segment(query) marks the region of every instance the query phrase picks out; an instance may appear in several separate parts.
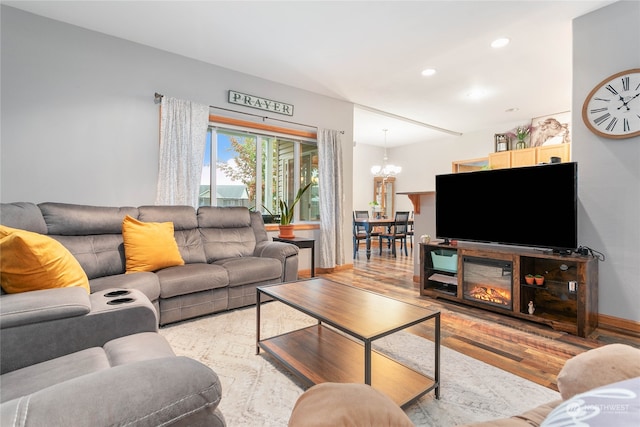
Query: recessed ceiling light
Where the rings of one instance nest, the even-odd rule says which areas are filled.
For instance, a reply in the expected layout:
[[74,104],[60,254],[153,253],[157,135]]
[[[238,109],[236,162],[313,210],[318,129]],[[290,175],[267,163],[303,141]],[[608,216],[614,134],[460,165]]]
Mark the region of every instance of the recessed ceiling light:
[[436,72],[436,70],[432,68],[429,68],[425,69],[421,72],[422,76],[433,76]]
[[473,99],[480,99],[486,96],[487,92],[485,89],[477,88],[470,90],[467,94],[466,94],[468,98]]
[[504,47],[509,44],[510,40],[509,38],[498,38],[491,43],[491,47],[496,48],[500,48]]
[[507,109],[504,111],[509,113],[511,112],[515,112],[519,111],[519,108],[517,107],[514,107]]

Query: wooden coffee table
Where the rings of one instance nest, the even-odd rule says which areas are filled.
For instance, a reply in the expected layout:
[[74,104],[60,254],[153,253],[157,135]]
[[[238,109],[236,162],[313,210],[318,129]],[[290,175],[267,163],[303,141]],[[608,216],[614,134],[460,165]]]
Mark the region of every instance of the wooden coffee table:
[[[257,320],[256,355],[262,349],[273,356],[287,368],[310,386],[324,382],[365,383],[385,393],[401,407],[434,389],[436,399],[440,398],[440,312],[420,307],[351,286],[317,278],[313,279],[261,287],[257,287]],[[406,366],[371,348],[373,341],[431,319],[435,320],[434,359],[434,373],[431,377]],[[268,296],[292,307],[318,320],[318,324],[261,340],[261,303],[264,296]]]

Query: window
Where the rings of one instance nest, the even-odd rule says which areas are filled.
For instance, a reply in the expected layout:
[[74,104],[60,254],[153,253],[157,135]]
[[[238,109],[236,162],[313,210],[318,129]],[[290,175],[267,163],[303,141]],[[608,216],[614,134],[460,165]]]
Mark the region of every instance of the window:
[[312,186],[303,196],[297,206],[298,211],[295,216],[294,220],[311,221],[319,221],[318,180],[318,153],[316,141],[297,139],[284,135],[251,132],[246,130],[217,127],[210,127],[207,138],[199,201],[200,206],[244,206],[263,213],[266,221],[278,219],[278,199],[282,198],[292,203],[299,188],[312,181]]

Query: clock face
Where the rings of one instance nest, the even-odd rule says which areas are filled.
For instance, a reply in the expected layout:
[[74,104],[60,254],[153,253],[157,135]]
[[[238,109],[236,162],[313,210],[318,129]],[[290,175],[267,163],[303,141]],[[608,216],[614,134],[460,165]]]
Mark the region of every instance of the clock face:
[[587,97],[584,104],[582,112],[583,121],[591,131],[598,135],[609,138],[626,138],[640,136],[640,69],[632,69],[621,72],[609,77],[595,87]]

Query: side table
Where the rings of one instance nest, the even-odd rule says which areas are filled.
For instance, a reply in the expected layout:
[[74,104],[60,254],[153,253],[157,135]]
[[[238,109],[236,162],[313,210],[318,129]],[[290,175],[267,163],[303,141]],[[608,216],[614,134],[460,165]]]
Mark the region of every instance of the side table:
[[286,238],[282,238],[275,236],[272,241],[276,241],[290,243],[296,245],[298,248],[303,249],[307,248],[311,249],[311,277],[315,277],[315,239],[309,238],[300,237]]

